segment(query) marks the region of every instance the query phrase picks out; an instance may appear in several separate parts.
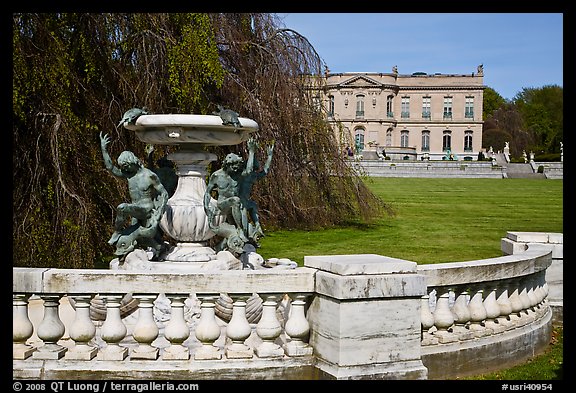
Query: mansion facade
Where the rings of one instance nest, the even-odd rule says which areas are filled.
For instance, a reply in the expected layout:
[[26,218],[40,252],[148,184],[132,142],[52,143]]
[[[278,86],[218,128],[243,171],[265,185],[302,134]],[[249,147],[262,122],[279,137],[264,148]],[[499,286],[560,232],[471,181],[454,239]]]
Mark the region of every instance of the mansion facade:
[[342,130],[341,141],[350,150],[367,158],[414,160],[476,160],[482,148],[483,78],[483,69],[481,64],[475,73],[462,75],[417,73],[400,75],[396,67],[389,73],[325,73],[324,88],[314,96],[317,104],[323,105],[328,114],[328,120],[334,124],[335,131]]

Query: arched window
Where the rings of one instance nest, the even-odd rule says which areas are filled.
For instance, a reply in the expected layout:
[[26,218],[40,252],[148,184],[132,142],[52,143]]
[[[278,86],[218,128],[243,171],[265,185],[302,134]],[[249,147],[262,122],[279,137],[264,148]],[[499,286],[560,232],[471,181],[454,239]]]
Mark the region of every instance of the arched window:
[[451,131],[447,130],[443,132],[443,151],[451,150]]
[[364,144],[365,136],[364,138],[365,130],[362,128],[359,128],[355,129],[355,135],[356,153],[361,153],[361,152],[364,148]]
[[409,146],[409,131],[407,130],[402,130],[401,133],[401,147],[403,147],[404,148]]
[[422,131],[422,151],[430,151],[430,131],[426,130]]
[[392,129],[388,129],[386,132],[386,146],[391,146],[392,144]]
[[464,144],[464,151],[468,152],[473,150],[472,145],[472,131],[465,131]]
[[387,98],[387,117],[392,118],[394,117],[393,110],[393,95],[388,95]]

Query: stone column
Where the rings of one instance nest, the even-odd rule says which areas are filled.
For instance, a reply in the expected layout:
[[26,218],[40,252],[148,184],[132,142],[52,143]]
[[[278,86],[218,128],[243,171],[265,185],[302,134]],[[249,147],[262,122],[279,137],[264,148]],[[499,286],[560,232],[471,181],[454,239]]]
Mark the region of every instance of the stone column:
[[318,361],[317,366],[321,371],[323,379],[427,379],[427,369],[421,361],[421,297],[427,295],[425,276],[417,274],[417,263],[378,255],[358,255],[319,256],[305,257],[304,266],[320,269],[316,274],[315,290],[317,294],[310,305],[307,313],[310,324],[310,342]]

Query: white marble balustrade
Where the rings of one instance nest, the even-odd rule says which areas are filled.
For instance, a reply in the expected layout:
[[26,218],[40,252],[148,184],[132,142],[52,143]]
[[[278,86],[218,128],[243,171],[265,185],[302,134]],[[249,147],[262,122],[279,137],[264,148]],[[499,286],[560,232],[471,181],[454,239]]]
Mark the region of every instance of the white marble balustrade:
[[[167,294],[171,307],[171,318],[162,326],[163,335],[159,338],[160,328],[153,315],[154,302],[159,295],[137,294],[132,297],[138,300],[136,321],[128,335],[128,322],[120,316],[120,305],[124,294],[107,294],[103,296],[106,306],[106,320],[99,327],[90,319],[89,310],[91,295],[70,295],[75,301],[75,319],[71,325],[65,327],[59,315],[58,306],[64,294],[42,295],[44,315],[39,326],[34,327],[28,316],[28,294],[14,293],[13,298],[14,319],[13,330],[13,359],[24,360],[31,357],[35,359],[95,360],[122,361],[126,359],[171,360],[205,360],[265,358],[292,357],[312,354],[312,349],[307,342],[310,327],[304,313],[304,302],[309,294],[301,293],[287,295],[283,293],[264,294],[263,311],[258,323],[249,323],[246,317],[246,301],[252,294],[228,294],[233,300],[232,319],[226,324],[214,314],[215,299],[219,297],[219,293],[199,294],[196,298],[200,303],[201,312],[199,318],[191,323],[184,320],[184,306],[189,294]],[[35,328],[41,343],[35,346],[25,343],[33,334]],[[62,343],[66,327],[70,337]],[[286,321],[278,319],[282,312],[288,317]]]
[[551,249],[530,244],[515,254],[489,259],[427,265],[371,254],[306,257],[304,267],[288,270],[222,271],[191,273],[176,273],[67,269],[43,269],[13,268],[13,365],[15,377],[59,379],[76,372],[98,379],[110,374],[117,378],[187,378],[192,375],[201,379],[267,378],[308,379],[330,378],[343,379],[369,378],[398,379],[450,378],[492,368],[503,362],[521,362],[550,343],[552,313],[546,273],[552,262]]
[[543,317],[548,307],[547,301],[548,287],[544,280],[545,270],[525,276],[494,282],[479,283],[471,285],[456,285],[452,287],[428,287],[428,294],[422,297],[421,310],[422,332],[422,346],[468,340],[497,334],[523,326]]

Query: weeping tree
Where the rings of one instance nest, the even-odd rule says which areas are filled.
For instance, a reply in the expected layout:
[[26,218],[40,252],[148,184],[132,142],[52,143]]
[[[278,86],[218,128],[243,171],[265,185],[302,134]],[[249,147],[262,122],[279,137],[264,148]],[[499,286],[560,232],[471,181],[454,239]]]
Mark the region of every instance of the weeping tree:
[[[263,228],[315,228],[340,224],[352,220],[368,220],[390,210],[387,205],[370,192],[363,182],[347,165],[325,116],[311,101],[310,89],[322,88],[323,62],[305,37],[281,25],[274,14],[34,14],[13,14],[13,266],[90,268],[113,252],[107,243],[118,203],[129,200],[126,184],[112,176],[104,168],[99,145],[99,132],[110,134],[112,141],[108,151],[116,158],[122,150],[131,150],[145,161],[145,146],[133,134],[117,125],[124,111],[132,107],[146,107],[149,113],[188,113],[211,114],[219,103],[257,121],[260,127],[255,136],[262,144],[275,140],[274,161],[270,172],[255,188],[252,197],[258,203]],[[228,152],[248,153],[244,145],[210,148],[221,157]],[[157,155],[171,153],[169,146],[158,146]]]

